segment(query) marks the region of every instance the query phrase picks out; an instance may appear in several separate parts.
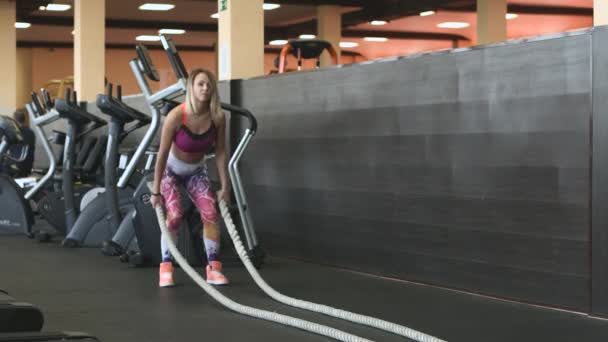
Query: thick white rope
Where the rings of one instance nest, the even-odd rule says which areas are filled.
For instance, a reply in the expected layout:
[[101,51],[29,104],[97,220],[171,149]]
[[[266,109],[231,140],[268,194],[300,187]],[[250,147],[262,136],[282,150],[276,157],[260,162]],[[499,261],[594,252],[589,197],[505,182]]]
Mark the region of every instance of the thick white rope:
[[343,319],[352,322],[376,328],[409,338],[421,342],[447,342],[438,338],[415,330],[407,327],[373,317],[358,314],[324,305],[314,303],[301,300],[286,296],[278,292],[268,285],[262,278],[257,270],[251,262],[233,222],[228,209],[222,198],[219,203],[223,219],[239,256],[248,271],[258,286],[267,294],[274,299],[282,303],[299,308],[316,312]]
[[[371,342],[370,340],[359,337],[334,328],[269,311],[254,308],[237,303],[223,295],[211,285],[208,284],[188,263],[181,254],[171,239],[166,239],[171,253],[174,259],[187,274],[191,278],[214,299],[235,312],[254,317],[290,326],[332,338],[340,341],[351,342]],[[164,212],[162,206],[158,205],[155,209],[159,225],[164,236],[169,236]]]

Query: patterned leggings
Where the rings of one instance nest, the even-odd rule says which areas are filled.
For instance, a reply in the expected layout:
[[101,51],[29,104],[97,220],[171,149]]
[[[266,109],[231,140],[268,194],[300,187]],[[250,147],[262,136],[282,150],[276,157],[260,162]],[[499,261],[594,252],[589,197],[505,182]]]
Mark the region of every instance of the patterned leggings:
[[[205,245],[207,256],[209,262],[217,260],[219,251],[220,233],[218,222],[218,213],[215,206],[216,202],[215,196],[211,189],[206,167],[202,166],[195,170],[192,174],[184,176],[177,175],[168,166],[164,172],[161,181],[161,194],[163,198],[167,217],[167,227],[171,234],[170,238],[176,242],[183,216],[183,211],[179,184],[183,184],[189,196],[199,210],[203,224],[203,238]],[[161,251],[163,261],[168,261],[172,259],[166,241],[161,236]]]

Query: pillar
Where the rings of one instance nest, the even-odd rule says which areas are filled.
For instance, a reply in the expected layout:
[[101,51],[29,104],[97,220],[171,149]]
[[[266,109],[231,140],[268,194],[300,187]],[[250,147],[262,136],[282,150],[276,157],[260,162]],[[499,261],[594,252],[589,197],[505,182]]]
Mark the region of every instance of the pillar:
[[594,0],[594,4],[593,2],[594,8],[593,14],[594,22],[594,26],[607,25],[608,25],[608,0]]
[[31,48],[17,48],[17,54],[16,73],[17,77],[16,82],[16,104],[17,108],[24,108],[26,103],[31,102],[31,92],[33,91],[32,54],[33,53]]
[[16,30],[15,26],[16,18],[16,4],[15,0],[0,0],[0,50],[2,54],[2,59],[0,63],[0,113],[11,114],[17,107],[16,82],[17,84],[16,59]]
[[219,15],[218,30],[218,67],[220,80],[240,79],[264,75],[264,23],[263,0],[218,0],[218,11]]
[[507,0],[477,0],[477,30],[478,44],[485,44],[505,41],[507,38],[506,22],[507,4]]
[[[325,40],[331,43],[336,51],[338,56],[338,65],[340,62],[340,48],[339,44],[341,39],[341,11],[340,6],[328,5],[322,5],[317,8],[317,39]],[[332,65],[331,59],[328,53],[324,52],[321,57],[321,66]]]
[[105,0],[75,0],[74,13],[74,81],[76,90],[80,101],[95,101],[98,94],[104,93],[105,69]]

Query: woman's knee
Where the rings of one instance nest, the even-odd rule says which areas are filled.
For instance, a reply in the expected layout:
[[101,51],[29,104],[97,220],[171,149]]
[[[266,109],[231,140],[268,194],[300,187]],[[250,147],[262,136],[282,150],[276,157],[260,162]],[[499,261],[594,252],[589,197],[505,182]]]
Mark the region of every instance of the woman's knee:
[[203,237],[209,239],[216,241],[219,241],[220,237],[220,231],[219,224],[216,222],[204,222],[203,227]]

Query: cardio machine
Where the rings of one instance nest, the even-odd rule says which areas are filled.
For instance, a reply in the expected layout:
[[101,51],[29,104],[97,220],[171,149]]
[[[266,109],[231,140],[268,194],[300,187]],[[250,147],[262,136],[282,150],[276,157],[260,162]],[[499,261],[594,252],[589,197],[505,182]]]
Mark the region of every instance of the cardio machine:
[[[136,188],[132,196],[133,209],[124,216],[115,235],[103,243],[102,253],[106,255],[121,255],[121,261],[127,261],[135,266],[151,265],[160,262],[160,230],[157,223],[155,214],[150,204],[150,196],[147,183],[153,179],[153,172],[146,172]],[[130,62],[131,68],[144,94],[152,114],[152,122],[137,151],[145,152],[151,156],[156,154],[155,150],[149,148],[159,125],[161,112],[167,112],[179,102],[174,101],[185,94],[186,86],[186,79],[179,74],[176,74],[178,80],[174,85],[152,94],[145,78],[158,82],[160,79],[152,63],[146,48],[140,44],[136,48],[138,57]],[[194,210],[192,204],[184,205],[186,218],[181,229],[184,233],[180,234],[180,249],[189,259],[192,265],[200,264],[203,259],[199,256],[203,253],[202,244],[193,243],[196,237],[187,233],[201,231],[202,225],[198,219],[198,213]],[[175,50],[171,39],[161,35],[161,41],[169,57]],[[124,174],[117,185],[121,186],[125,180]]]
[[[6,234],[25,233],[34,223],[34,216],[30,206],[25,200],[22,188],[8,175],[2,173],[0,176],[0,204],[2,207],[2,214],[0,214],[0,234]],[[22,155],[15,159],[9,156],[8,151],[11,146],[21,144],[23,141],[21,130],[17,122],[11,118],[6,116],[0,116],[0,161],[5,158],[14,162],[19,162],[25,159],[27,152],[27,145],[22,149]]]
[[[63,236],[67,235],[74,224],[79,213],[79,209],[77,205],[78,201],[75,194],[77,189],[79,194],[84,194],[85,190],[75,186],[74,179],[75,143],[87,134],[107,124],[105,121],[87,112],[78,106],[75,91],[71,100],[71,92],[68,88],[66,92],[65,99],[56,99],[53,107],[49,99],[45,98],[46,109],[53,113],[57,113],[58,117],[67,120],[67,129],[64,147],[62,170],[62,186],[61,193],[53,192],[48,192],[39,202],[50,206],[54,205],[63,198],[65,221],[51,219],[50,221],[47,213],[53,212],[53,218],[56,210],[52,211],[46,210],[38,210],[43,215],[52,226],[57,234]],[[43,230],[30,232],[38,241],[47,241],[51,236],[50,232]],[[35,112],[41,113],[44,109],[40,105],[38,101],[34,100],[36,111],[29,107],[28,111],[31,110],[30,115],[35,117]],[[43,130],[39,130],[42,136],[40,140],[46,140]],[[48,198],[55,199],[49,202]]]
[[297,60],[297,71],[302,70],[302,59],[316,59],[316,68],[320,68],[320,57],[323,51],[327,51],[330,55],[333,64],[338,64],[338,58],[337,53],[333,46],[328,41],[316,39],[301,39],[297,40],[291,40],[282,47],[279,57],[278,73],[282,73],[286,72],[286,64],[287,56],[291,53]]
[[[0,217],[0,232],[5,233],[14,233],[21,232],[25,234],[29,237],[34,237],[34,228],[35,220],[30,202],[34,201],[39,204],[38,194],[51,182],[57,168],[57,163],[53,152],[50,146],[49,141],[42,127],[60,119],[59,113],[49,106],[50,98],[47,93],[43,91],[42,94],[48,109],[46,112],[35,92],[32,93],[32,102],[25,105],[30,117],[31,126],[49,161],[49,167],[45,175],[34,184],[24,195],[21,187],[17,186],[15,180],[5,175],[0,175],[0,207],[8,209],[1,212]],[[18,128],[15,122],[8,119],[3,120],[3,142],[11,144],[19,141]],[[54,204],[63,208],[62,203],[58,203],[62,205]]]
[[[117,182],[118,147],[120,142],[130,133],[141,127],[151,123],[150,117],[124,104],[121,100],[121,86],[117,87],[118,100],[112,97],[112,83],[107,86],[107,94],[98,95],[96,102],[99,109],[110,117],[107,144],[105,156],[105,192],[99,194],[82,211],[69,233],[63,241],[63,247],[99,247],[106,240],[112,237],[117,231],[122,220],[123,215],[132,209],[132,195],[134,188],[128,183],[124,184],[119,188]],[[139,150],[132,156],[131,163],[137,164],[143,156],[144,150]],[[129,168],[121,176],[130,179],[134,174],[135,168]],[[125,125],[134,121],[138,122],[125,131]]]

